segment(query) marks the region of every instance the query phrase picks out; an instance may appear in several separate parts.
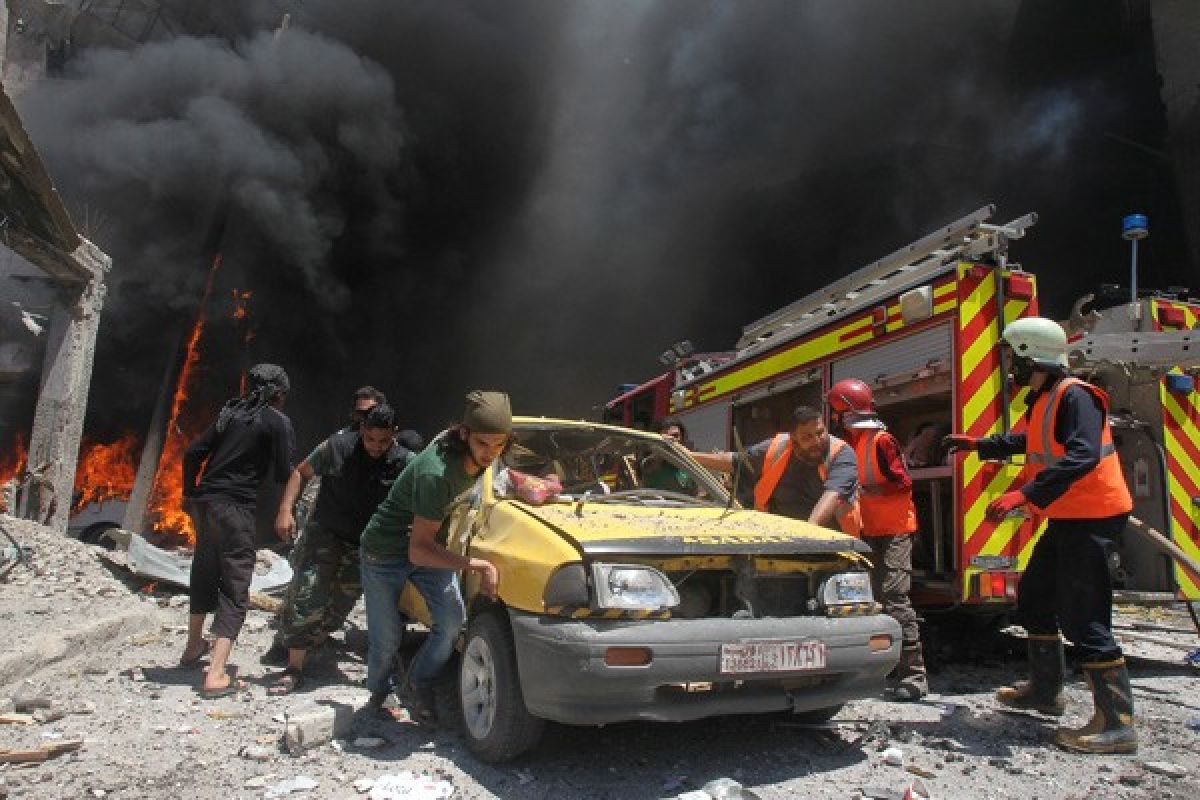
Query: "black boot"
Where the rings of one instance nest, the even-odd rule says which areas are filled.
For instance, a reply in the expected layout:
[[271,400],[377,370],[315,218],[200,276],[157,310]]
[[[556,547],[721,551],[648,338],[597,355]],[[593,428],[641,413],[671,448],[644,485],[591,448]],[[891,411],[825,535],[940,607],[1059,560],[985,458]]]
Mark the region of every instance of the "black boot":
[[929,690],[926,670],[923,659],[922,645],[918,642],[915,646],[906,646],[902,648],[901,657],[895,672],[895,685],[893,690],[895,699],[903,701],[916,701],[926,696]]
[[1124,657],[1111,661],[1083,665],[1084,673],[1093,694],[1094,710],[1091,720],[1080,729],[1059,728],[1054,739],[1060,747],[1075,752],[1093,754],[1136,753],[1137,739],[1134,723],[1134,708],[1131,683]]
[[1028,659],[1030,670],[1030,680],[1020,682],[1014,686],[1000,688],[994,697],[1001,704],[1011,708],[1036,711],[1053,716],[1063,716],[1066,706],[1062,691],[1065,675],[1065,661],[1063,644],[1060,635],[1030,635],[1028,641]]

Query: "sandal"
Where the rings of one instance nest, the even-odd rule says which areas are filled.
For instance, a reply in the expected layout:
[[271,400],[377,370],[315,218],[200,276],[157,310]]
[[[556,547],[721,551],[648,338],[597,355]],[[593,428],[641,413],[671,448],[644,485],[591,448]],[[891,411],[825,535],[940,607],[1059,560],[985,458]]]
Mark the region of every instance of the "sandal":
[[404,704],[413,720],[422,723],[436,723],[438,718],[435,692],[433,686],[419,687],[414,687],[410,685],[405,693]]
[[248,688],[248,684],[244,680],[238,679],[231,679],[226,686],[213,689],[200,688],[200,693],[201,697],[206,700],[211,700],[233,695]]
[[193,657],[189,658],[183,656],[179,659],[178,666],[182,668],[193,668],[199,665],[202,659],[210,653],[213,647],[213,641],[204,638],[202,646],[198,654]]
[[269,696],[284,696],[299,690],[304,686],[305,680],[301,668],[287,667],[282,672],[278,673],[273,677],[272,682],[267,691]]
[[366,713],[371,717],[382,721],[395,722],[407,722],[411,721],[404,710],[387,705],[390,698],[391,692],[372,693],[366,705]]

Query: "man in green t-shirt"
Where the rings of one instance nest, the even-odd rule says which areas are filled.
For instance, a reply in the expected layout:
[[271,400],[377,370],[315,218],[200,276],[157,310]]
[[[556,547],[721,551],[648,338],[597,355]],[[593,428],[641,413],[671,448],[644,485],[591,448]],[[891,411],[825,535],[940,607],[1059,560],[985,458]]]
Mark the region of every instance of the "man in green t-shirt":
[[419,721],[436,720],[432,685],[451,657],[454,643],[466,617],[457,579],[458,571],[480,572],[482,592],[494,597],[500,577],[494,565],[486,560],[457,554],[444,546],[449,514],[456,502],[471,489],[482,472],[503,453],[511,438],[511,407],[506,393],[476,390],[468,393],[462,422],[443,432],[404,469],[365,527],[360,542],[362,580],[368,625],[368,684],[372,706],[381,710],[391,690],[392,665],[401,639],[403,617],[397,605],[406,582],[411,582],[425,600],[432,620],[431,632],[412,662],[406,677],[409,709]]
[[[647,488],[661,489],[695,496],[698,486],[688,471],[668,461],[660,455],[651,455],[644,460],[642,466],[642,485]],[[681,422],[671,417],[659,422],[658,429],[663,438],[690,449],[690,443],[687,439],[686,430]]]

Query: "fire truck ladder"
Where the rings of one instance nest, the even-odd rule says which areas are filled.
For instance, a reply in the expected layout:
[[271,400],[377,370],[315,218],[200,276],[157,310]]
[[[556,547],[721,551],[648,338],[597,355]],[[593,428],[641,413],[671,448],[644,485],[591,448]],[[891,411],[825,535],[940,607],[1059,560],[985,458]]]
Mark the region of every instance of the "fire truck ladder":
[[1164,368],[1177,367],[1188,369],[1200,366],[1200,331],[1166,331],[1162,332],[1127,332],[1086,335],[1082,338],[1069,344],[1073,366],[1080,361],[1084,364],[1108,363],[1120,366],[1132,366],[1150,368]]
[[988,205],[938,230],[745,327],[737,345],[740,354],[782,340],[790,339],[821,326],[834,317],[867,308],[896,293],[920,284],[945,271],[947,265],[956,261],[989,258],[1002,267],[1006,264],[1008,241],[1024,237],[1025,230],[1037,222],[1037,215],[1031,213],[1003,225],[986,224],[995,211],[995,205]]

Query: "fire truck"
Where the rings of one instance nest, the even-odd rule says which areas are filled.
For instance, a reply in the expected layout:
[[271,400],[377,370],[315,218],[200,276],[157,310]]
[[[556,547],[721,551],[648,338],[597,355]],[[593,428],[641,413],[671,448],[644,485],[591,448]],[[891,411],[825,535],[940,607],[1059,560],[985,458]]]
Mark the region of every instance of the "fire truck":
[[[1025,481],[1023,457],[986,462],[973,453],[949,456],[939,448],[943,435],[953,432],[981,436],[1024,429],[1028,390],[1010,388],[1002,373],[997,344],[1004,326],[1021,317],[1040,315],[1036,277],[1008,259],[1008,246],[1037,222],[1033,213],[1000,225],[989,222],[996,210],[990,204],[745,327],[732,356],[713,363],[701,357],[682,358],[675,369],[611,400],[603,413],[611,421],[655,422],[665,414],[684,422],[695,450],[731,450],[790,428],[790,412],[799,404],[821,407],[827,387],[844,378],[860,378],[873,387],[880,415],[908,452],[920,527],[914,546],[914,601],[922,607],[1000,612],[1014,602],[1018,582],[1043,524],[1035,518],[1011,518],[995,524],[983,514],[990,500]],[[1148,297],[1133,306],[1100,312],[1097,303],[1077,308],[1073,363],[1079,373],[1113,391],[1114,425],[1126,477],[1147,523],[1167,532],[1187,552],[1200,556],[1200,397],[1195,390],[1196,344],[1192,344],[1200,306],[1178,299]],[[1200,590],[1139,539],[1129,535],[1113,555],[1113,572],[1123,587],[1146,591],[1183,591],[1187,597],[1200,597]],[[1156,337],[1153,357],[1127,342],[1133,334]]]
[[[1112,301],[1119,288],[1111,287],[1099,296],[1090,293],[1076,302],[1066,325],[1070,338],[1072,372],[1108,391],[1112,412],[1110,422],[1135,507],[1132,515],[1165,534],[1193,561],[1200,561],[1200,393],[1196,384],[1200,371],[1200,303],[1187,299],[1187,290],[1178,289],[1141,296],[1134,290],[1128,302]],[[1127,531],[1112,559],[1117,584],[1148,591],[1175,590],[1181,598],[1193,601],[1200,597],[1200,576],[1141,538],[1129,536]]]

